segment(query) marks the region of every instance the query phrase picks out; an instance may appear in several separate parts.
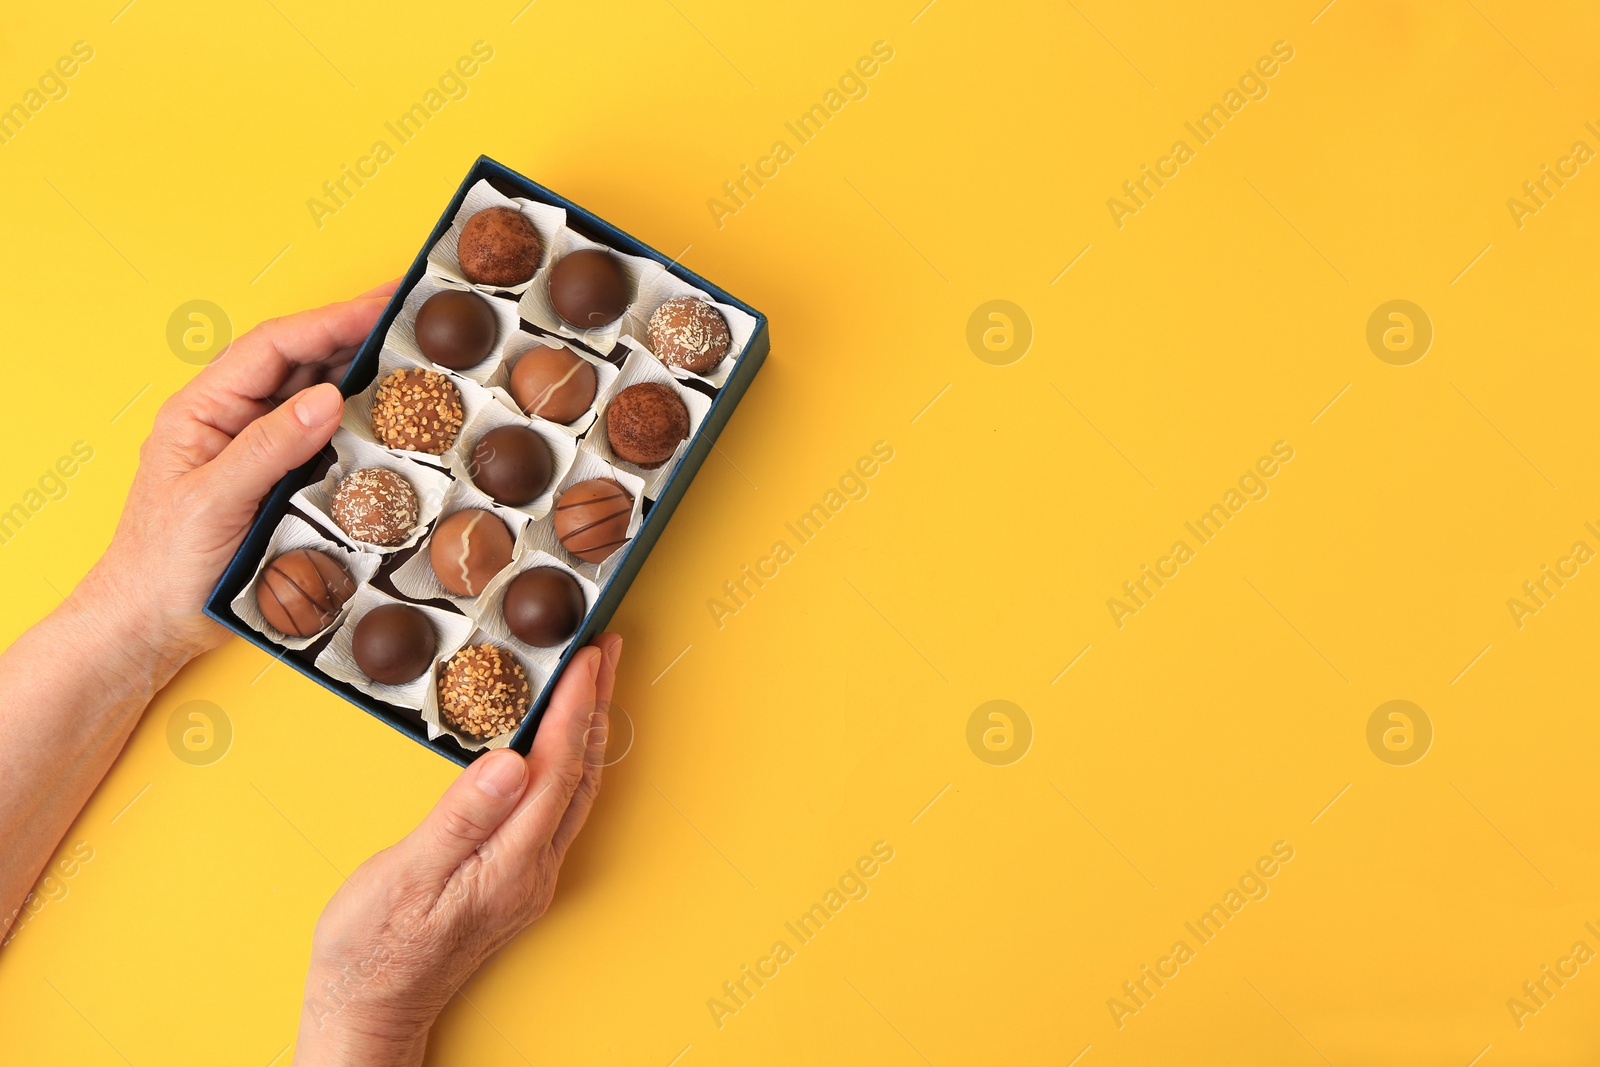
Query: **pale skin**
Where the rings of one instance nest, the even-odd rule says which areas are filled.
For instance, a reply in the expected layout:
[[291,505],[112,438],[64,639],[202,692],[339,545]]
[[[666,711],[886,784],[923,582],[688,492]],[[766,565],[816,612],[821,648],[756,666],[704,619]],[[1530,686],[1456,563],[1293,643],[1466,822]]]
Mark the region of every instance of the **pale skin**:
[[[140,453],[140,464],[115,534],[105,554],[59,607],[0,654],[0,944],[9,939],[29,892],[121,750],[151,699],[190,660],[222,643],[229,635],[202,614],[203,603],[248,530],[262,497],[331,440],[343,408],[337,383],[396,288],[393,282],[357,299],[266,322],[248,333],[164,404]],[[433,1021],[469,975],[549,908],[562,859],[586,821],[599,789],[621,637],[606,633],[575,655],[557,685],[528,758],[504,749],[480,758],[461,774],[417,829],[361,866],[331,898],[315,930],[294,1062],[303,1065],[420,1065]]]

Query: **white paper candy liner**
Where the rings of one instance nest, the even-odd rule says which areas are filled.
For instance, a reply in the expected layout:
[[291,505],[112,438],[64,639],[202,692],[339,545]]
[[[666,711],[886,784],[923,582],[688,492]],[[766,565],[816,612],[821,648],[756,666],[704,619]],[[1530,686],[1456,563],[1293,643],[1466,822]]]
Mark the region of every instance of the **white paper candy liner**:
[[[295,515],[285,515],[272,534],[252,579],[230,603],[235,614],[254,630],[286,648],[298,650],[308,647],[348,614],[353,604],[379,569],[380,557],[373,553],[357,551],[324,537],[317,529]],[[324,629],[308,637],[296,637],[284,635],[268,624],[258,605],[256,594],[257,583],[267,564],[281,554],[301,548],[321,551],[343,564],[357,586],[357,592]]]
[[643,482],[639,476],[617,466],[609,464],[593,453],[580,449],[572,467],[557,488],[556,499],[569,487],[583,481],[598,478],[608,478],[621,484],[634,500],[626,532],[628,540],[598,564],[580,560],[561,546],[554,527],[554,513],[524,528],[517,547],[520,555],[539,550],[559,559],[580,576],[602,587],[616,570],[629,542],[636,536],[641,526],[644,499]]
[[590,353],[567,339],[554,336],[543,336],[520,331],[509,339],[493,373],[483,383],[498,400],[513,412],[521,410],[510,388],[512,371],[523,354],[537,347],[545,347],[565,349],[591,365],[596,371],[596,402],[591,404],[586,412],[569,424],[564,424],[534,416],[525,416],[574,438],[582,436],[595,421],[598,398],[620,371],[615,365]]
[[553,508],[555,487],[570,467],[578,452],[578,442],[558,426],[542,420],[526,418],[496,401],[482,406],[461,433],[461,446],[451,451],[449,469],[458,481],[476,484],[472,453],[477,442],[485,434],[500,427],[519,426],[530,429],[539,436],[549,450],[552,469],[550,484],[542,494],[530,503],[519,507],[503,506],[533,519],[543,518]]
[[[303,487],[292,497],[292,502],[341,543],[366,553],[389,554],[414,545],[421,539],[429,524],[439,515],[453,481],[442,470],[400,457],[411,455],[386,449],[369,439],[363,439],[341,426],[331,439],[338,459],[321,481]],[[353,471],[372,467],[390,470],[407,480],[416,492],[419,502],[419,516],[416,528],[404,542],[395,546],[381,546],[355,540],[338,526],[332,518],[332,502],[337,486],[344,476]]]
[[348,606],[348,613],[328,645],[315,659],[315,666],[330,677],[350,684],[369,696],[387,703],[415,710],[422,708],[437,665],[463,647],[475,629],[475,622],[464,615],[425,604],[408,604],[424,614],[433,628],[437,642],[435,656],[429,668],[411,682],[399,685],[385,685],[372,681],[358,666],[353,654],[354,633],[362,618],[370,611],[380,606],[406,603],[368,585],[359,590]]
[[599,587],[561,559],[545,551],[534,549],[520,554],[510,567],[503,571],[491,582],[469,610],[474,621],[495,643],[508,645],[549,672],[553,672],[571,641],[547,649],[527,644],[515,636],[505,622],[502,607],[506,590],[516,577],[527,571],[543,567],[553,567],[573,575],[582,589],[585,601],[584,618],[588,617],[599,597]]
[[[467,751],[477,751],[507,747],[521,724],[504,733],[485,741],[457,731],[444,724],[440,715],[438,695],[438,681],[443,675],[444,659],[434,665],[421,710],[430,741],[448,734]],[[520,652],[508,642],[492,640],[482,629],[473,632],[463,646],[487,643],[496,645],[509,654],[520,664],[529,683],[530,697],[530,712],[549,680],[551,672]]]
[[[346,399],[340,428],[395,457],[442,467],[448,463],[448,448],[444,456],[408,449],[390,448],[380,442],[373,430],[371,415],[374,398],[382,382],[397,369],[433,371],[443,375],[460,394],[463,410],[463,427],[484,404],[494,402],[492,394],[472,381],[436,367],[417,354],[413,356],[386,347],[380,354],[379,368],[372,382],[360,393]],[[460,432],[452,448],[459,446]]]
[[[637,324],[638,295],[655,274],[665,273],[655,260],[625,254],[590,240],[575,231],[564,227],[557,236],[550,260],[535,277],[532,284],[522,295],[519,305],[521,317],[547,331],[576,339],[600,353],[609,353],[622,333],[629,332],[642,335],[643,327]],[[617,321],[594,329],[575,329],[558,316],[549,297],[550,274],[554,263],[574,251],[591,249],[607,251],[620,262],[635,298]]]
[[[444,599],[454,604],[464,612],[468,612],[477,597],[462,597],[445,588],[432,567],[430,546],[425,542],[421,549],[389,576],[393,585],[403,596],[417,600]],[[466,481],[456,480],[451,483],[433,528],[454,512],[469,509],[478,509],[490,512],[506,525],[513,541],[513,561],[525,529],[532,521],[528,515],[497,504]]]
[[475,294],[489,305],[494,314],[497,332],[494,346],[483,360],[469,368],[455,370],[430,362],[417,343],[415,335],[415,321],[418,310],[431,297],[446,290],[469,291],[462,284],[425,274],[407,296],[385,339],[385,348],[414,360],[420,365],[445,373],[466,378],[484,386],[499,368],[502,354],[508,341],[518,333],[520,322],[516,304],[509,300],[480,292]]
[[428,268],[431,273],[485,293],[502,291],[520,294],[529,289],[534,279],[507,287],[483,285],[470,282],[462,271],[458,256],[458,244],[462,228],[470,217],[485,209],[500,206],[514,208],[530,219],[541,239],[541,258],[538,270],[544,270],[551,261],[552,249],[560,232],[565,228],[566,210],[528,199],[507,197],[484,180],[475,184],[468,192],[450,228],[429,251]]
[[[692,441],[698,433],[711,406],[711,400],[702,393],[684,386],[668,372],[667,368],[636,341],[626,337],[620,342],[630,349],[620,373],[597,399],[598,413],[594,430],[585,437],[581,447],[607,463],[637,476],[643,481],[646,498],[653,500],[658,498],[661,487],[682,459]],[[658,468],[646,469],[620,459],[612,452],[605,426],[605,411],[617,394],[628,387],[646,382],[655,382],[671,388],[684,403],[689,415],[690,424],[688,437],[679,443],[671,458]]]
[[655,311],[670,299],[681,297],[693,297],[711,304],[722,316],[729,328],[730,342],[728,352],[722,361],[708,373],[703,375],[679,367],[662,364],[674,378],[697,379],[719,389],[724,385],[755,332],[757,321],[755,317],[730,305],[717,302],[707,294],[665,270],[645,279],[628,317],[629,329],[624,331],[623,341],[633,340],[638,347],[650,352],[648,323]]

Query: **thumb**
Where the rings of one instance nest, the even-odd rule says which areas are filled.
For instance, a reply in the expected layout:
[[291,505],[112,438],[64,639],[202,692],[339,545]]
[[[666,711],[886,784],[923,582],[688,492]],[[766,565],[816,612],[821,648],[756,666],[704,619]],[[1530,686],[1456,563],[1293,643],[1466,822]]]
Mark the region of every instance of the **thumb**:
[[337,385],[322,383],[303,390],[278,407],[247,425],[207,466],[227,488],[228,494],[241,496],[253,504],[265,496],[284,475],[309,460],[331,439],[342,414],[342,396]]
[[527,767],[521,755],[506,748],[481,756],[456,780],[421,824],[396,847],[405,854],[405,866],[415,874],[442,885],[458,867],[484,843],[515,809],[527,783]]

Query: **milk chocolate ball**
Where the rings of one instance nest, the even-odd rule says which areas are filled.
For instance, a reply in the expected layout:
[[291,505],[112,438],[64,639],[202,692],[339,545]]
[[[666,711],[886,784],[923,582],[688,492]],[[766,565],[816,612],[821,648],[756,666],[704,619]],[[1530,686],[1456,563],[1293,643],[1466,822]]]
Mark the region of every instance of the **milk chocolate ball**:
[[553,461],[548,445],[539,434],[525,426],[509,425],[492,429],[481,436],[473,447],[469,466],[474,484],[497,502],[514,507],[521,507],[535,500],[549,487],[553,471]]
[[386,447],[441,455],[453,445],[463,423],[464,410],[460,394],[454,384],[442,374],[431,370],[396,368],[379,386],[374,396],[371,413],[372,430],[378,441]]
[[604,250],[582,249],[567,254],[552,267],[549,278],[549,299],[560,318],[575,329],[591,329],[605,326],[619,319],[632,299],[631,285],[619,260]]
[[501,610],[507,626],[515,636],[529,645],[547,648],[562,645],[576,633],[585,613],[585,597],[580,583],[568,572],[555,567],[539,567],[522,572],[507,585]]
[[332,518],[339,527],[354,540],[386,547],[398,546],[406,541],[417,526],[420,516],[420,502],[412,485],[398,473],[384,468],[362,468],[348,474],[339,482],[332,500]]
[[416,313],[414,331],[418,347],[427,358],[437,364],[457,370],[473,367],[488,356],[497,339],[498,325],[489,301],[475,293],[455,290],[442,290],[425,300]]
[[568,488],[559,498],[554,513],[554,526],[560,543],[572,555],[587,562],[600,563],[627,540],[627,529],[634,498],[617,482],[608,478],[581,481]]
[[325,553],[311,549],[296,549],[277,556],[263,568],[256,586],[257,604],[270,627],[287,636],[301,638],[313,636],[331,625],[344,605],[356,591],[355,582],[341,563]]
[[687,408],[674,389],[662,383],[644,382],[626,388],[611,399],[606,411],[607,441],[618,458],[646,469],[658,468],[671,458],[679,442],[688,436],[690,424]]
[[353,636],[352,652],[358,668],[373,681],[385,685],[400,685],[414,680],[427,670],[436,652],[437,638],[431,622],[419,608],[402,604],[384,604],[369,610],[357,623]]
[[648,337],[650,349],[663,363],[701,374],[707,373],[716,368],[727,354],[731,341],[729,328],[721,313],[709,303],[698,298],[685,296],[667,300],[653,313],[648,323]]
[[531,279],[538,268],[543,245],[531,220],[512,207],[497,206],[475,213],[463,226],[458,242],[457,253],[463,275],[473,283],[502,287],[514,286]]
[[471,597],[478,595],[492,578],[511,561],[513,539],[504,522],[490,511],[476,509],[466,509],[454,513],[442,520],[435,529],[429,543],[429,559],[433,570],[442,585],[457,596]]
[[565,349],[540,346],[527,351],[511,369],[510,390],[519,407],[527,414],[563,424],[571,423],[587,411],[595,398],[599,386],[594,365]]
[[467,646],[455,654],[444,666],[437,689],[440,716],[445,724],[474,738],[485,740],[511,731],[519,725],[531,704],[531,691],[524,669],[507,650],[488,643]]

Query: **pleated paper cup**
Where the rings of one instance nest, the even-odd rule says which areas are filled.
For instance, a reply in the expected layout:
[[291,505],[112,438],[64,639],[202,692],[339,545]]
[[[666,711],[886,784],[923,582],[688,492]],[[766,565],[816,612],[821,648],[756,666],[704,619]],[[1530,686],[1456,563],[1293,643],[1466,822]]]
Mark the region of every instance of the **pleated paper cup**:
[[[372,552],[359,550],[330,540],[298,516],[290,514],[283,517],[270,538],[252,579],[230,603],[235,614],[255,631],[288,649],[301,650],[313,644],[348,615],[355,600],[377,572],[382,557]],[[283,634],[270,625],[261,611],[257,599],[257,587],[262,573],[268,564],[282,554],[298,549],[310,549],[323,552],[343,565],[357,586],[357,592],[321,631],[306,637],[295,637]]]
[[[465,750],[473,752],[508,747],[520,724],[490,739],[479,739],[458,730],[446,723],[441,715],[438,691],[448,659],[442,659],[434,665],[431,684],[426,688],[421,714],[431,741],[448,734]],[[523,655],[507,642],[493,640],[479,628],[463,643],[462,648],[486,643],[495,645],[515,660],[521,667],[529,683],[530,707],[536,702],[549,680],[551,672],[542,669],[530,658]]]
[[585,603],[583,618],[587,618],[599,598],[599,587],[560,558],[542,550],[531,549],[522,553],[488,585],[472,606],[469,612],[478,626],[495,642],[507,644],[551,673],[572,643],[571,638],[557,646],[547,648],[531,645],[521,640],[511,631],[504,618],[503,605],[507,589],[518,576],[528,571],[546,567],[560,570],[574,577],[583,592]]
[[458,480],[453,482],[428,539],[412,557],[389,576],[397,592],[413,600],[446,600],[467,613],[476,597],[461,596],[448,590],[440,581],[431,563],[431,543],[440,523],[456,512],[469,509],[483,510],[492,514],[507,527],[513,541],[512,560],[516,558],[525,528],[533,521],[526,514],[498,505],[467,482]]
[[695,379],[719,389],[724,385],[756,330],[758,319],[735,307],[715,301],[707,294],[667,271],[663,270],[645,279],[630,310],[629,325],[622,338],[655,355],[649,343],[648,323],[654,312],[669,300],[680,297],[693,297],[710,304],[722,317],[729,329],[730,341],[728,352],[716,367],[704,374],[661,363],[677,379]]
[[407,296],[385,339],[385,347],[439,372],[466,378],[480,385],[486,385],[500,367],[507,344],[518,333],[520,320],[514,301],[480,292],[474,294],[492,310],[496,324],[496,337],[494,345],[484,359],[468,368],[453,369],[431,362],[421,349],[416,339],[415,326],[417,311],[432,297],[446,291],[474,292],[460,283],[425,274]]
[[[338,459],[321,481],[303,487],[292,497],[292,503],[343,544],[361,551],[382,555],[397,552],[418,543],[429,525],[439,514],[453,480],[439,469],[401,457],[369,440],[363,440],[342,427],[335,432],[332,443]],[[403,543],[393,546],[382,546],[355,540],[333,520],[333,498],[340,482],[348,473],[365,468],[379,468],[392,471],[405,479],[416,492],[419,502],[419,517],[416,527]]]
[[618,366],[591,353],[572,340],[552,335],[541,335],[521,331],[509,339],[495,372],[483,383],[504,406],[513,411],[522,411],[511,390],[511,377],[517,363],[528,351],[542,346],[567,350],[592,366],[596,374],[596,396],[584,413],[569,423],[561,423],[523,412],[524,417],[543,423],[571,437],[581,437],[594,422],[598,397],[619,372]]
[[[519,302],[519,312],[522,318],[548,332],[574,339],[601,354],[609,353],[624,332],[638,333],[643,328],[636,320],[638,294],[662,268],[655,260],[625,254],[593,241],[569,228],[563,228],[557,235],[550,261],[535,277],[531,286],[523,293]],[[618,320],[599,327],[580,329],[565,322],[556,312],[550,297],[550,277],[554,265],[567,255],[580,250],[599,250],[609,252],[620,264],[633,298]]]
[[[595,455],[608,464],[635,475],[643,481],[646,498],[653,500],[658,498],[662,487],[683,458],[710,410],[711,400],[701,392],[687,387],[671,375],[663,364],[629,337],[620,342],[629,348],[629,354],[619,374],[597,400],[599,414],[593,429],[583,438],[582,449]],[[607,430],[607,410],[618,394],[630,387],[647,382],[657,383],[671,389],[684,404],[689,416],[689,435],[680,442],[670,458],[659,467],[649,469],[627,462],[616,455],[611,446]]]
[[[594,454],[580,449],[572,467],[556,490],[557,508],[544,518],[528,525],[523,532],[518,548],[525,551],[538,550],[559,558],[576,573],[602,587],[617,568],[629,542],[636,536],[642,524],[643,506],[645,498],[643,481],[636,475],[617,466],[609,464]],[[627,540],[598,564],[580,560],[561,545],[554,524],[561,494],[576,483],[597,478],[610,479],[622,485],[632,498],[632,507],[626,532]]]
[[481,211],[493,207],[509,207],[518,211],[531,221],[541,240],[540,271],[548,267],[559,233],[565,229],[566,210],[528,199],[507,197],[485,180],[477,183],[468,192],[450,228],[428,252],[428,272],[463,286],[487,293],[502,292],[522,294],[532,286],[533,279],[507,287],[481,285],[468,280],[460,266],[458,246],[462,228],[471,217]]
[[[350,610],[328,645],[315,659],[315,666],[330,677],[348,683],[374,699],[405,708],[421,711],[436,667],[462,647],[473,632],[475,624],[468,616],[431,605],[412,603],[392,597],[369,585],[360,589],[348,606]],[[353,651],[354,632],[361,621],[372,609],[391,604],[403,604],[417,609],[427,617],[436,637],[436,650],[430,667],[411,682],[398,685],[384,685],[371,680],[357,665]]]

